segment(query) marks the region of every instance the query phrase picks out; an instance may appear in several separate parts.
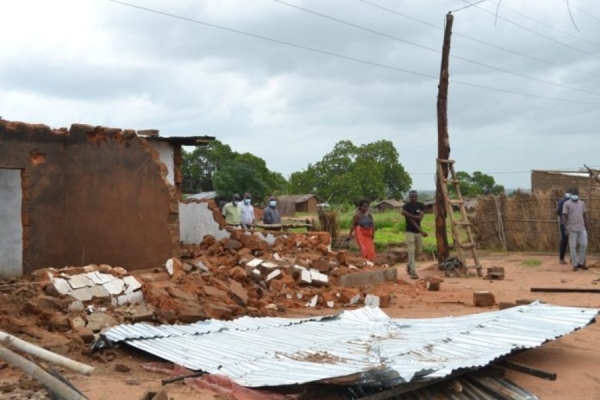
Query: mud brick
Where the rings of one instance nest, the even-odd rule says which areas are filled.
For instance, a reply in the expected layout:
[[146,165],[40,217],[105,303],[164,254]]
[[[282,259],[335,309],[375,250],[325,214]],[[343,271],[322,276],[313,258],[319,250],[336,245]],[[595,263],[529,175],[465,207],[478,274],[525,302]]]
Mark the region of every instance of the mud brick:
[[229,289],[230,289],[229,294],[233,301],[242,306],[246,306],[248,303],[248,293],[246,289],[239,283],[235,281],[231,281]]
[[488,291],[475,291],[473,295],[473,301],[475,306],[480,307],[489,307],[495,305],[495,299],[494,294]]

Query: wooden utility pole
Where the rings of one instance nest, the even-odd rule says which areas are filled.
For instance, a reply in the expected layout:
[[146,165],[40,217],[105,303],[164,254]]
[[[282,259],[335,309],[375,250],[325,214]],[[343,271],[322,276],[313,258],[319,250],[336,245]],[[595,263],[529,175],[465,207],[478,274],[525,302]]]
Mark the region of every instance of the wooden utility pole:
[[[443,45],[440,75],[440,80],[438,88],[437,107],[438,139],[438,154],[437,158],[443,160],[449,160],[450,154],[450,149],[448,129],[447,108],[447,103],[449,79],[449,58],[451,39],[453,20],[453,15],[449,12],[446,16],[446,22]],[[442,168],[443,172],[443,176],[437,174],[436,185],[436,214],[435,219],[438,259],[440,264],[449,257],[449,248],[446,227],[446,219],[447,215],[444,197],[441,187],[447,183],[443,180],[448,177],[448,167],[445,163]]]

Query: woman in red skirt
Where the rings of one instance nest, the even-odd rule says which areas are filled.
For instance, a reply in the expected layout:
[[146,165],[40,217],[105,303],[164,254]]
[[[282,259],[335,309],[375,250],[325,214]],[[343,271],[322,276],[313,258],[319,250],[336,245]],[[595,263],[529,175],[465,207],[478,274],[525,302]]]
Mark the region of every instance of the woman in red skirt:
[[358,204],[358,208],[352,222],[352,227],[349,235],[351,236],[354,231],[356,241],[360,249],[362,257],[368,260],[372,260],[376,257],[374,242],[374,221],[373,217],[369,211],[369,202],[366,200],[361,200]]

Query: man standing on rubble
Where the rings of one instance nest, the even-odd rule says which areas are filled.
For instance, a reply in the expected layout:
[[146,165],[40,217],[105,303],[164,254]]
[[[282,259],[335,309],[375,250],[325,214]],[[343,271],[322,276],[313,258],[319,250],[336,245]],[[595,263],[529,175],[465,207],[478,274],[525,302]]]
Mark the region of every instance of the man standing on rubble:
[[406,229],[406,242],[408,254],[408,258],[407,273],[410,275],[411,279],[418,279],[418,276],[416,272],[416,258],[421,253],[423,245],[422,237],[428,237],[427,233],[420,227],[424,214],[424,207],[423,203],[418,202],[418,192],[412,189],[409,193],[409,201],[402,207],[402,213],[405,217]]
[[244,195],[243,203],[241,205],[242,216],[241,221],[241,225],[243,229],[250,229],[254,222],[255,217],[254,212],[254,207],[251,203],[251,194],[247,192]]
[[240,198],[239,194],[233,194],[232,202],[228,203],[223,207],[222,214],[225,218],[225,221],[228,226],[234,228],[240,228],[242,216],[242,210],[239,204]]
[[[579,190],[574,188],[571,192],[570,200],[564,203],[562,211],[563,221],[568,237],[569,235],[570,257],[574,272],[580,269],[588,270],[588,268],[585,264],[587,246],[588,244],[586,206],[582,200],[579,200]],[[579,254],[576,250],[579,243]]]
[[276,197],[270,197],[269,202],[267,206],[263,211],[263,223],[269,225],[276,224],[280,224],[281,222],[280,216],[279,212],[276,207]]
[[558,201],[557,208],[557,213],[558,217],[560,238],[559,251],[559,263],[565,265],[568,263],[565,260],[566,249],[568,242],[568,236],[565,227],[563,223],[562,213],[564,204],[570,199],[571,195],[571,189],[567,189],[565,195]]

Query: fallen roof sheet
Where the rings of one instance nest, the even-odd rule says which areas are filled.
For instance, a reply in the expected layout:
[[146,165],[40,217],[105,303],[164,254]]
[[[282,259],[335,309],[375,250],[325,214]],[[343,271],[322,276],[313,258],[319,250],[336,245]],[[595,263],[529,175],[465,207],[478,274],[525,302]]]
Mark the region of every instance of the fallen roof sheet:
[[123,341],[132,346],[193,370],[202,370],[212,374],[222,374],[247,387],[277,386],[313,382],[340,383],[388,388],[418,379],[438,379],[446,377],[458,369],[483,367],[491,362],[516,350],[532,348],[581,328],[592,322],[598,309],[553,306],[537,303],[498,311],[463,316],[428,319],[391,319],[378,308],[366,307],[332,316],[298,319],[270,318],[242,318],[232,321],[220,321],[212,320],[185,326],[152,326],[141,324],[117,326],[104,333],[109,341]]

